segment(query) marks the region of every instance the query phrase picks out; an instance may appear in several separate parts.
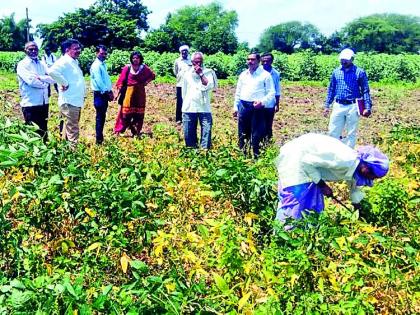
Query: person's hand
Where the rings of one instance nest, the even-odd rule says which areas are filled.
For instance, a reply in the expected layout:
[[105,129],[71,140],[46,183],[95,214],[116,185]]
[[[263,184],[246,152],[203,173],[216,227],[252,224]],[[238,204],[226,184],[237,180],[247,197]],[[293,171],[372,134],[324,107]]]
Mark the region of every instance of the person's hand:
[[258,109],[263,107],[263,105],[261,101],[254,101],[253,105],[255,109]]
[[61,85],[60,89],[62,90],[60,91],[64,91],[68,90],[69,86],[68,84],[67,86]]
[[359,203],[352,203],[352,207],[353,206],[355,210],[359,210],[359,212],[362,208],[361,204]]
[[331,188],[324,182],[326,181],[320,180],[318,184],[317,184],[319,187],[323,195],[325,195],[327,197],[333,197],[333,192]]
[[237,119],[238,115],[238,111],[234,111],[232,115],[234,119]]
[[276,114],[279,110],[279,105],[276,105],[275,108],[275,109]]
[[330,112],[330,109],[328,108],[324,108],[323,112],[323,116],[326,117],[328,117]]
[[364,109],[363,114],[362,112],[362,116],[367,117],[369,117],[371,115],[371,111],[367,109]]
[[201,69],[200,65],[196,64],[193,65],[194,67],[195,72],[199,75],[203,73],[202,68]]
[[114,93],[112,91],[108,91],[108,100],[112,102],[113,101],[115,100]]

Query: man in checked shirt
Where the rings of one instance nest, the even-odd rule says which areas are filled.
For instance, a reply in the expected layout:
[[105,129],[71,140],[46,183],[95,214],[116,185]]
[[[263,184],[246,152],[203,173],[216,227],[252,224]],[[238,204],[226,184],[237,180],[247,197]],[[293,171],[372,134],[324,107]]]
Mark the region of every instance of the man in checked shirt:
[[[329,135],[335,138],[341,138],[343,142],[354,149],[356,143],[357,131],[359,120],[359,115],[366,117],[370,117],[372,104],[369,92],[368,78],[365,71],[353,64],[354,53],[351,49],[345,48],[339,55],[341,66],[335,69],[332,74],[325,103],[324,116],[328,117],[332,104],[332,110],[329,123]],[[359,114],[359,108],[357,103],[357,99],[363,99],[365,104],[365,109]],[[346,126],[347,138],[342,138],[342,132]]]

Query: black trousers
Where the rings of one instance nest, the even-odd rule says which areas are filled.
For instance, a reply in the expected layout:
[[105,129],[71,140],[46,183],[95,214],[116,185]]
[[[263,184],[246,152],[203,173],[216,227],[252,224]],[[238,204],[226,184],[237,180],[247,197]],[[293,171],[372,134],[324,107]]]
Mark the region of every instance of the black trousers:
[[106,114],[108,106],[108,100],[109,98],[108,93],[101,94],[100,92],[96,91],[94,91],[94,105],[96,112],[96,124],[95,128],[96,132],[96,142],[97,144],[101,144],[103,142],[104,138],[103,131],[105,123],[106,118]]
[[43,139],[45,143],[47,140],[47,133],[48,127],[47,129],[48,119],[49,107],[48,103],[43,105],[34,106],[26,107],[22,107],[22,111],[24,118],[26,124],[31,124],[33,123],[37,125],[39,129],[38,128],[37,132]]
[[275,108],[264,108],[265,127],[266,131],[264,136],[264,140],[266,141],[270,141],[272,139],[273,133],[272,129],[274,117],[275,115]]
[[247,102],[241,101],[238,107],[238,128],[239,148],[243,150],[245,154],[247,148],[246,144],[249,143],[252,147],[254,157],[257,158],[259,154],[260,144],[266,132],[265,125],[264,108],[255,109],[252,102]]
[[182,101],[183,103],[182,96],[182,88],[180,87],[176,87],[176,118],[175,116],[176,122],[182,122]]

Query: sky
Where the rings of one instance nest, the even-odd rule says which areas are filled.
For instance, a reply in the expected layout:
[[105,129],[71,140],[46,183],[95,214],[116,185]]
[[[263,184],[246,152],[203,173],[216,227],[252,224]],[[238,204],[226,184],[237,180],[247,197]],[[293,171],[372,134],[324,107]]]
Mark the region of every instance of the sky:
[[[256,46],[263,31],[269,27],[282,23],[292,21],[308,22],[313,24],[325,35],[330,35],[335,31],[340,29],[348,23],[357,18],[377,13],[394,13],[420,16],[420,0],[307,0],[219,0],[225,10],[233,10],[237,12],[239,21],[236,33],[240,42],[248,42],[251,48]],[[29,9],[29,16],[32,20],[32,26],[42,23],[51,23],[64,13],[73,12],[78,8],[88,8],[95,0],[12,0],[12,2],[0,0],[0,17],[7,16],[14,12],[16,21],[25,17],[25,7]],[[168,13],[173,12],[187,5],[205,5],[214,1],[210,0],[143,0],[143,4],[152,12],[148,17],[149,26],[153,29],[162,25]]]

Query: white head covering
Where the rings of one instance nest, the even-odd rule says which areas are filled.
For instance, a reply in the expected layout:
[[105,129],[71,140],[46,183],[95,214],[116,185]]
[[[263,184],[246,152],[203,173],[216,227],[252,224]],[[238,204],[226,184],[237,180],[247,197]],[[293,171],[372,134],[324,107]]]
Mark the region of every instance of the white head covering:
[[179,51],[180,53],[184,50],[190,51],[189,50],[189,46],[187,45],[183,45],[179,47]]
[[339,60],[343,60],[342,59],[346,60],[350,60],[354,57],[355,53],[351,49],[347,48],[345,49],[344,49],[340,52],[339,56]]

